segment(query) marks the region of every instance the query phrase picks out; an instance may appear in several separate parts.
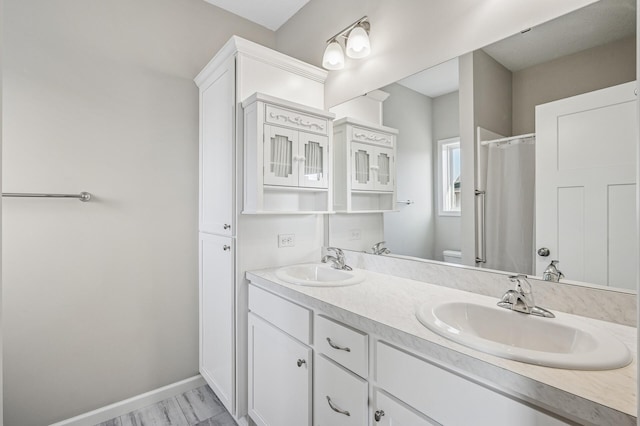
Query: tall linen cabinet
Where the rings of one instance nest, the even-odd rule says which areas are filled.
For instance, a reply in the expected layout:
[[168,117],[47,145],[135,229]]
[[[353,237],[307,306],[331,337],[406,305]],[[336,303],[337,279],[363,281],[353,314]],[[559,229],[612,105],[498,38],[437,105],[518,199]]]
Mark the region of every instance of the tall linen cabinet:
[[[318,260],[322,231],[314,230],[322,224],[315,215],[301,215],[293,220],[285,216],[269,215],[242,215],[244,185],[243,114],[241,102],[257,92],[320,109],[324,109],[324,82],[327,75],[325,71],[234,35],[194,79],[200,92],[199,195],[199,371],[224,405],[241,424],[246,424],[247,400],[247,291],[246,270],[295,262]],[[286,222],[286,231],[299,233],[296,250],[282,251],[277,249],[277,236]]]

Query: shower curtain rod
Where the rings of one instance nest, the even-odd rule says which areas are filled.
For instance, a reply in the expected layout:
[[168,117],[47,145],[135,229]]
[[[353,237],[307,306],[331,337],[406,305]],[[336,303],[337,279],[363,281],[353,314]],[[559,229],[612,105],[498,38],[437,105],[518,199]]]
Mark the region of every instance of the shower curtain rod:
[[86,192],[82,192],[79,194],[55,194],[33,193],[2,193],[2,197],[8,197],[31,198],[71,198],[78,199],[83,202],[89,201],[92,197],[91,193]]
[[530,133],[528,134],[519,135],[515,136],[507,137],[496,139],[491,140],[481,141],[480,145],[485,146],[491,144],[498,143],[502,143],[512,141],[518,139],[524,139],[535,138],[535,133]]

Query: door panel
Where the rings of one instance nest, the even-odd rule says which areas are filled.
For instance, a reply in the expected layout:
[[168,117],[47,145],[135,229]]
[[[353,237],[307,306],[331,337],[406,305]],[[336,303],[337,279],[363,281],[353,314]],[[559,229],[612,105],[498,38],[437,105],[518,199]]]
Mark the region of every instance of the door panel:
[[637,135],[637,109],[634,91],[636,84],[632,82],[538,106],[536,110],[536,248],[549,247],[551,254],[548,258],[537,257],[536,274],[541,275],[551,259],[560,260],[559,267],[567,279],[635,289],[636,275],[635,267],[626,267],[636,262],[638,254],[637,239],[623,237],[636,234],[635,211],[635,155]]
[[262,426],[303,426],[311,424],[311,398],[312,352],[309,348],[250,312],[249,317],[249,414],[255,423]]
[[301,157],[299,164],[299,186],[303,187],[328,188],[328,166],[329,162],[328,141],[328,137],[303,132],[299,132],[299,157]]
[[235,227],[233,221],[235,161],[234,154],[234,108],[235,98],[234,94],[235,80],[234,74],[235,66],[232,58],[216,71],[217,76],[213,82],[201,91],[200,122],[201,129],[200,144],[200,231],[210,233],[230,236],[235,234]]
[[200,341],[200,371],[205,379],[228,410],[234,412],[234,326],[234,242],[232,238],[200,233]]
[[292,186],[298,186],[298,169],[299,165],[298,138],[298,132],[294,130],[286,129],[275,126],[265,125],[264,139],[264,185]]

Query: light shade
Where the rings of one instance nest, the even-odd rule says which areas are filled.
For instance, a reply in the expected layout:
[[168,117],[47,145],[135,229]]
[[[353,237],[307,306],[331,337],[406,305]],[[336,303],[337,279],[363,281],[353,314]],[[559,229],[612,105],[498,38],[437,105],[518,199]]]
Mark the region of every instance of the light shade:
[[339,43],[335,40],[334,40],[328,44],[326,48],[323,56],[322,65],[325,69],[332,70],[338,70],[344,68],[345,59],[344,54],[342,48]]
[[369,38],[365,29],[361,26],[356,26],[350,33],[348,37],[346,47],[346,51],[347,55],[351,58],[363,58],[369,55],[371,50]]

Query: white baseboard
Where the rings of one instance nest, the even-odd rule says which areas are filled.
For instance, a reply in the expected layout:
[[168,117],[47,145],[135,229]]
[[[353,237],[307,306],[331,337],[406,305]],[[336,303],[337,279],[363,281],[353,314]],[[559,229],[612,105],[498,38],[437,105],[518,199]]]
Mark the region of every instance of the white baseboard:
[[128,413],[135,410],[142,408],[202,386],[206,384],[205,380],[199,375],[141,394],[133,397],[92,411],[51,425],[49,426],[93,426],[103,422]]

